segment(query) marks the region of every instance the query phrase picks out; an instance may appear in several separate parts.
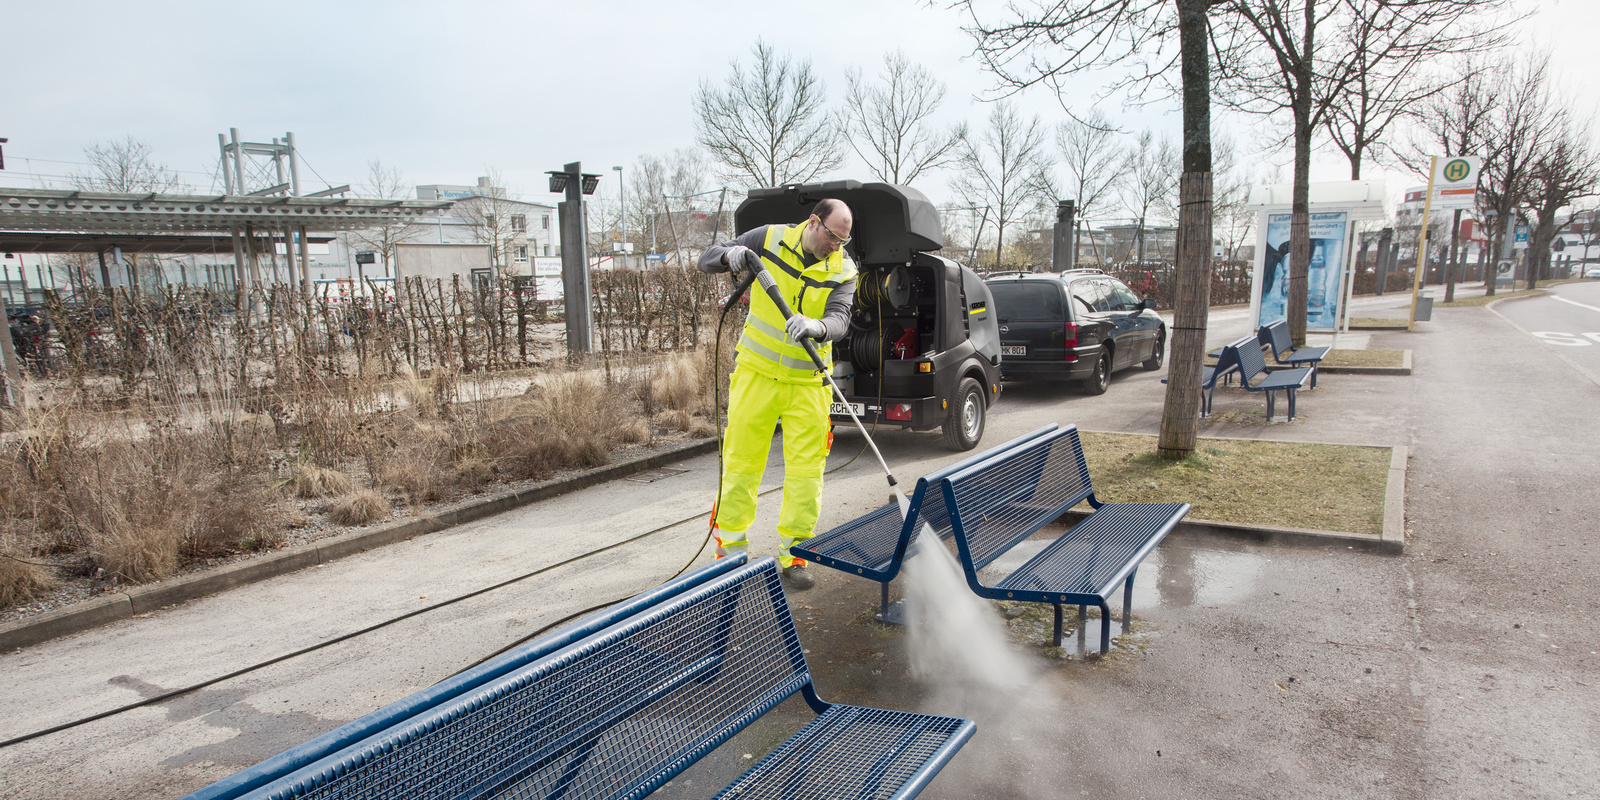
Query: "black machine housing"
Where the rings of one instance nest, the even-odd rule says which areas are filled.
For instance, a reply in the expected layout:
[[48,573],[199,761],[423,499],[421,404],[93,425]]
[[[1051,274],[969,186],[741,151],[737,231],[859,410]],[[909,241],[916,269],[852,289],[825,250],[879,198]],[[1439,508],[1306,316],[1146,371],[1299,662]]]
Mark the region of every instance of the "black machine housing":
[[[968,268],[933,253],[944,246],[938,211],[924,195],[912,188],[887,183],[833,182],[754,189],[735,212],[735,228],[741,233],[769,223],[798,224],[806,219],[817,201],[830,197],[844,201],[854,213],[853,237],[846,249],[860,271],[848,334],[833,345],[834,378],[849,403],[855,403],[862,422],[894,425],[918,431],[944,427],[947,442],[955,449],[971,449],[981,437],[987,410],[998,398],[1000,390],[1000,343],[991,295],[982,278]],[[848,414],[835,403],[834,420],[848,422]]]

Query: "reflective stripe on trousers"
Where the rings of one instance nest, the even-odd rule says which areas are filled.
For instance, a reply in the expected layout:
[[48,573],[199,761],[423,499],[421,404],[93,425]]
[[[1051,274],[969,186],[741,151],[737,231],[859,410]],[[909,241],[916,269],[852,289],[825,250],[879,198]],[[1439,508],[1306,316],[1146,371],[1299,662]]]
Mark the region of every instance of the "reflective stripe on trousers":
[[784,491],[777,528],[780,539],[779,563],[786,568],[795,562],[788,549],[812,537],[820,514],[823,474],[829,443],[828,386],[788,383],[741,368],[735,370],[730,381],[729,423],[724,438],[722,486],[713,522],[721,556],[743,551],[748,545],[748,531],[756,514],[756,497],[769,454],[775,428],[780,419],[783,424]]

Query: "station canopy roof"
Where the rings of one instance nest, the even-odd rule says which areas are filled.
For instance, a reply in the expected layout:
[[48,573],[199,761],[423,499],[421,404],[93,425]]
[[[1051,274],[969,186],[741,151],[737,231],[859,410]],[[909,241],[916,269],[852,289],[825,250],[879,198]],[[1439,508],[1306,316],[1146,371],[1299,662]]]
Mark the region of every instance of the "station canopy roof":
[[118,236],[140,235],[146,252],[167,252],[159,237],[172,236],[171,246],[196,247],[195,238],[242,232],[248,223],[261,232],[281,230],[286,226],[303,227],[308,231],[325,232],[365,229],[417,221],[428,213],[451,206],[450,201],[389,200],[325,197],[193,195],[142,193],[110,193],[62,190],[0,188],[0,232],[47,232],[78,235],[74,247],[83,248],[83,235],[109,240]]

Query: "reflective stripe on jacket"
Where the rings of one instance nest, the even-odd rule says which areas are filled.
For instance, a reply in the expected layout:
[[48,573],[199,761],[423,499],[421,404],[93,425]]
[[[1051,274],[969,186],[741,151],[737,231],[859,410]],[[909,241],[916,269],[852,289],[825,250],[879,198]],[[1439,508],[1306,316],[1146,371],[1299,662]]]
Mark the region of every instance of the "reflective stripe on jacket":
[[[763,245],[759,252],[767,270],[794,312],[816,319],[824,315],[828,299],[833,290],[856,277],[855,265],[840,250],[806,267],[800,237],[809,221],[799,225],[770,225]],[[748,316],[738,346],[738,363],[743,367],[778,380],[793,383],[821,383],[822,379],[804,348],[786,336],[784,317],[765,291],[752,291]],[[831,343],[818,341],[816,345],[825,367],[831,368]]]

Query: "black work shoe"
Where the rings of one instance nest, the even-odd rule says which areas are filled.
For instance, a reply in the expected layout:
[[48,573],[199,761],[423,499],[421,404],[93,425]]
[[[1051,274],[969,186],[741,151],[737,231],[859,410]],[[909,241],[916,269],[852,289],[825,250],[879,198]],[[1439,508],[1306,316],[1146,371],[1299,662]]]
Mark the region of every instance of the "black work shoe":
[[804,565],[796,564],[782,570],[782,575],[795,590],[804,590],[812,588],[816,581]]

